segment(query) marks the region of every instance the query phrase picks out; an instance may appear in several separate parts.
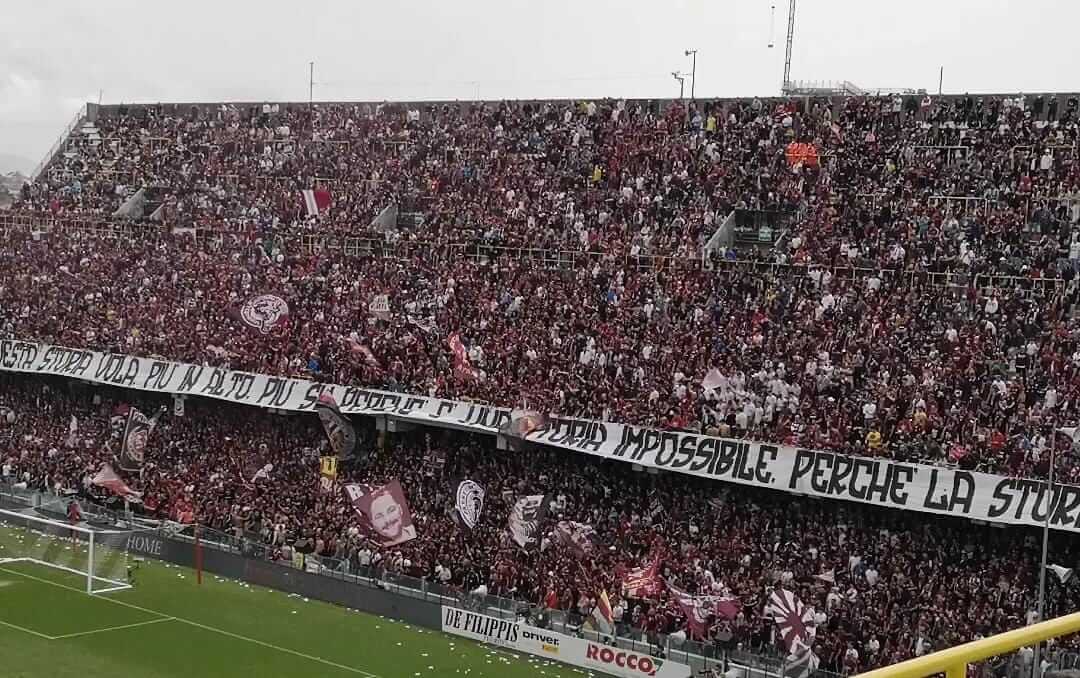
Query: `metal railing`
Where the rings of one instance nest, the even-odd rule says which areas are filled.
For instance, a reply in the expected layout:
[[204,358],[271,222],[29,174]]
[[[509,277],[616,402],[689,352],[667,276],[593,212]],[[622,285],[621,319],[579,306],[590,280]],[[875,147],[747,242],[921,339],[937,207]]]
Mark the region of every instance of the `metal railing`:
[[[827,271],[838,279],[860,279],[876,275],[895,284],[922,285],[947,288],[1018,289],[1043,294],[1058,293],[1064,289],[1065,279],[1054,277],[1035,277],[989,274],[974,274],[963,271],[938,271],[816,264],[794,264],[742,259],[731,260],[643,254],[635,256],[596,251],[581,251],[500,246],[477,243],[457,243],[445,244],[409,240],[392,243],[380,238],[299,233],[275,235],[283,250],[306,254],[340,252],[343,256],[433,261],[456,257],[480,263],[504,260],[528,262],[549,270],[572,270],[604,263],[642,270],[713,270],[717,272],[743,271],[763,275],[808,277],[814,271]],[[101,238],[158,239],[169,230],[157,224],[125,224],[92,217],[61,217],[13,212],[0,213],[0,232],[19,231],[42,234],[69,233]],[[233,244],[254,243],[260,234],[244,231],[226,232],[194,228],[189,230],[197,241],[219,245],[228,239]]]
[[74,129],[85,119],[87,111],[87,105],[83,104],[58,138],[53,144],[43,158],[35,167],[30,177],[30,181],[37,181],[38,178],[67,140]]

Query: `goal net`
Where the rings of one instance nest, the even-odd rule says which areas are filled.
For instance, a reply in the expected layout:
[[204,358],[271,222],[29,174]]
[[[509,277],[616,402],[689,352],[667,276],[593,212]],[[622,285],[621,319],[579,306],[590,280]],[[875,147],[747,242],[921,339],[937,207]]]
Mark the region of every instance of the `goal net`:
[[0,509],[0,568],[9,568],[24,563],[48,568],[84,582],[86,592],[92,594],[106,593],[130,588],[128,544],[131,537],[150,530],[110,530],[70,524],[23,512]]

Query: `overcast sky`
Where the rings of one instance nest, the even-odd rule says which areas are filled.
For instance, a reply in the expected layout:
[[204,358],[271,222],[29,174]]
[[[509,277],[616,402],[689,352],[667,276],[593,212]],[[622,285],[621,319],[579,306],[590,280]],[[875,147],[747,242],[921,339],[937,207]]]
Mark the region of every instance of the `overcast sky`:
[[[679,91],[670,71],[691,69],[683,50],[696,48],[698,96],[775,95],[782,78],[788,0],[390,0],[307,0],[303,2],[232,0],[30,0],[0,6],[0,156],[22,156],[27,170],[37,163],[84,101],[121,102],[255,100],[307,100],[309,61],[315,61],[315,100],[675,96]],[[1080,7],[1078,0],[798,0],[792,74],[794,80],[848,80],[864,87],[938,88],[938,66],[944,66],[944,91],[1080,91],[1080,45],[1076,38]]]

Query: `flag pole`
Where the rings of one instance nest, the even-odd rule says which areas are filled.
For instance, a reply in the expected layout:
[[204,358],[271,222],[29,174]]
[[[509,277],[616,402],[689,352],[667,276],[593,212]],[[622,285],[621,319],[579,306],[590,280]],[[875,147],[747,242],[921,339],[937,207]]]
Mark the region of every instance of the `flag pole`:
[[[1043,526],[1041,557],[1037,609],[1038,622],[1044,621],[1045,593],[1048,545],[1049,526],[1053,492],[1056,439],[1058,434],[1058,426],[1060,421],[1055,417],[1051,434],[1050,449],[1050,464],[1047,489],[1047,502],[1045,520]],[[1035,645],[1033,656],[1032,675],[1037,678],[1041,675],[1039,671],[1041,659],[1041,643]]]
[[197,581],[197,585],[202,586],[202,549],[200,541],[200,532],[198,519],[198,515],[193,515],[194,529],[194,547],[195,565]]

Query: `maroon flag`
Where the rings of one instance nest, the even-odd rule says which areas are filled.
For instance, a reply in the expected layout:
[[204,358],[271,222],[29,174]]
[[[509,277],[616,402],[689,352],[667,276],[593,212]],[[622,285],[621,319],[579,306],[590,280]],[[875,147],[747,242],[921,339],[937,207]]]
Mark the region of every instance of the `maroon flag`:
[[816,633],[813,609],[803,605],[795,594],[783,589],[774,589],[764,610],[766,615],[772,618],[778,629],[784,646],[790,653],[802,646],[810,646]]
[[347,344],[352,355],[364,361],[365,364],[381,371],[382,367],[378,359],[367,344],[362,342],[354,335],[349,336],[343,337]]
[[596,533],[591,525],[570,521],[559,521],[555,529],[555,535],[559,543],[570,548],[578,558],[591,555],[595,548]]
[[661,558],[659,553],[648,566],[629,571],[623,581],[624,594],[628,597],[635,598],[654,598],[660,595],[664,588],[664,582],[659,573],[660,571]]
[[345,485],[343,490],[347,499],[363,520],[364,526],[372,532],[379,543],[384,546],[393,546],[415,539],[416,533],[409,507],[402,488],[398,480],[394,479],[382,486],[374,487],[367,485],[353,484]]
[[355,429],[350,421],[343,416],[335,399],[330,392],[323,392],[319,396],[314,408],[326,432],[330,447],[339,460],[347,460],[351,458],[356,447],[357,439]]
[[709,618],[714,612],[712,601],[707,597],[693,595],[676,587],[668,582],[667,587],[673,598],[680,607],[686,617],[688,634],[693,638],[705,638]]
[[105,464],[98,473],[91,481],[94,485],[106,488],[114,494],[122,497],[130,501],[139,501],[142,494],[131,489],[115,471],[110,464]]
[[547,426],[548,418],[544,415],[540,413],[532,411],[516,409],[512,411],[510,421],[501,428],[500,433],[505,436],[524,439],[532,432],[542,429]]
[[316,216],[327,211],[331,203],[331,197],[329,192],[323,189],[310,189],[301,191],[301,196],[303,200],[306,212],[308,216]]
[[470,379],[476,376],[473,370],[466,351],[459,334],[455,332],[448,337],[448,344],[453,356],[453,361],[455,373],[461,379]]
[[731,620],[736,619],[739,613],[740,606],[740,602],[738,598],[726,597],[716,597],[714,601],[714,607],[716,615]]

